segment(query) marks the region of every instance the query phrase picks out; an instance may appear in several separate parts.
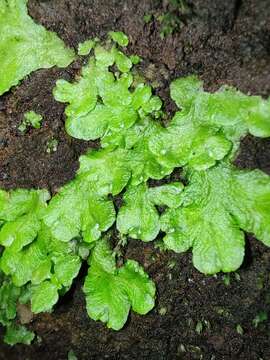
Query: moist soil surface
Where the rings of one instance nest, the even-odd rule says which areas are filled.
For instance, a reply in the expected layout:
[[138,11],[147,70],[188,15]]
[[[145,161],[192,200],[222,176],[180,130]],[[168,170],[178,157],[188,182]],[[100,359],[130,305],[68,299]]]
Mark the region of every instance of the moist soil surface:
[[[190,359],[225,360],[238,359],[249,360],[270,359],[270,324],[267,320],[259,323],[255,320],[263,312],[270,314],[270,250],[247,233],[246,240],[246,253],[243,265],[237,272],[228,275],[205,276],[192,267],[191,253],[179,254],[161,251],[152,245],[130,240],[124,256],[140,261],[156,283],[158,292],[156,308],[145,317],[132,313],[125,327],[119,333],[108,329],[103,325],[88,318],[81,288],[87,270],[85,266],[69,292],[60,300],[52,314],[45,313],[35,316],[29,327],[40,337],[32,346],[19,345],[12,347],[0,343],[0,360],[65,360],[71,349],[79,359]],[[190,11],[183,17],[180,25],[173,34],[161,39],[160,34],[161,26],[157,18],[161,14],[175,11],[174,7],[167,1],[70,0],[44,1],[29,0],[28,6],[31,16],[48,29],[56,32],[69,46],[76,47],[79,42],[95,36],[103,38],[109,30],[122,30],[128,34],[130,39],[129,52],[140,55],[144,59],[140,69],[148,80],[155,84],[156,92],[164,101],[167,112],[172,113],[176,109],[169,98],[168,85],[172,79],[189,74],[198,74],[205,82],[205,87],[211,91],[225,84],[233,85],[246,93],[270,96],[270,11],[269,0],[227,0],[223,1],[201,0],[187,1]],[[62,185],[73,178],[78,165],[78,157],[90,147],[97,147],[99,143],[79,141],[68,137],[64,130],[64,106],[53,99],[52,90],[58,77],[73,80],[80,71],[83,60],[79,59],[66,69],[39,70],[27,77],[21,84],[4,95],[0,99],[0,187],[7,189],[22,187],[27,188],[48,188],[53,194]],[[270,174],[270,141],[249,137],[242,140],[241,149],[235,163],[242,168],[259,168]],[[31,129],[22,135],[17,129],[25,112],[32,109],[43,115],[44,119],[41,129]],[[58,144],[56,151],[47,152],[53,138]],[[151,22],[146,23],[143,16],[153,14]]]

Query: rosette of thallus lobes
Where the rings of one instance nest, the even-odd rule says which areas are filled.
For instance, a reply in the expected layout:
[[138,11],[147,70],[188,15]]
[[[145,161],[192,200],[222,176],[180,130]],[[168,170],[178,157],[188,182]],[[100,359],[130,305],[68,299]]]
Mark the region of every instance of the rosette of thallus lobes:
[[[194,267],[206,274],[233,271],[240,267],[244,257],[245,239],[244,231],[251,233],[266,245],[270,245],[270,177],[259,170],[240,170],[233,165],[242,138],[249,133],[258,137],[270,137],[270,101],[257,96],[248,96],[231,87],[225,86],[213,93],[204,91],[202,82],[195,76],[176,79],[170,84],[170,94],[178,109],[170,119],[163,109],[163,102],[139,73],[141,59],[135,55],[127,55],[128,37],[121,32],[110,32],[106,40],[93,39],[80,44],[78,54],[85,57],[85,64],[74,81],[58,80],[53,91],[56,100],[65,103],[65,129],[70,136],[84,140],[99,140],[100,148],[90,150],[80,157],[80,166],[74,179],[65,185],[52,197],[46,190],[20,189],[0,192],[0,210],[1,278],[0,299],[7,299],[0,309],[0,321],[9,329],[15,326],[17,302],[29,303],[33,313],[50,311],[78,275],[82,262],[87,260],[89,268],[84,284],[87,312],[92,319],[104,322],[108,327],[117,330],[123,327],[131,310],[141,314],[149,312],[154,306],[156,292],[154,283],[137,261],[130,259],[118,262],[122,249],[130,237],[146,242],[154,241],[161,232],[165,248],[177,252],[192,250]],[[181,176],[185,181],[185,187],[181,181],[169,181],[169,175],[177,168],[181,168]],[[110,240],[112,229],[120,240],[114,248]],[[150,186],[149,180],[164,180],[159,186]],[[122,196],[122,206],[116,208],[114,198]]]

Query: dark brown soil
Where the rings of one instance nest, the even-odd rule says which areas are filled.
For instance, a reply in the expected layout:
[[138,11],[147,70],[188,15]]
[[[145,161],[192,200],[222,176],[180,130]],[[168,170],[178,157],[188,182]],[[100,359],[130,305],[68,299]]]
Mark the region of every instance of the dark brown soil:
[[[81,287],[86,270],[82,270],[80,277],[71,290],[61,301],[52,314],[43,314],[35,318],[30,327],[42,338],[31,347],[21,346],[9,347],[0,343],[0,359],[9,360],[58,360],[67,359],[67,352],[72,349],[79,359],[185,359],[227,360],[236,359],[251,360],[270,359],[270,324],[267,320],[255,327],[253,321],[260,311],[270,312],[270,250],[249,236],[247,240],[246,257],[243,265],[237,274],[230,274],[230,284],[225,286],[224,275],[205,276],[197,272],[192,266],[190,253],[179,255],[161,252],[152,245],[134,241],[129,242],[126,256],[139,260],[155,281],[158,288],[157,307],[145,317],[132,314],[126,326],[120,332],[114,332],[87,318]],[[143,69],[145,76],[157,84],[157,93],[163,97],[168,111],[173,111],[173,106],[168,98],[168,85],[171,79],[195,72],[204,80],[207,88],[213,90],[225,83],[236,86],[244,92],[270,96],[270,0],[226,0],[222,1],[202,0],[188,1],[192,12],[179,32],[161,41],[159,34],[159,23],[155,20],[148,24],[144,24],[143,15],[148,14],[159,14],[170,9],[166,1],[73,0],[41,1],[29,0],[29,10],[34,19],[59,34],[68,45],[77,46],[78,42],[94,36],[104,37],[108,30],[116,29],[125,31],[130,37],[130,51],[144,57]],[[51,92],[57,78],[73,79],[82,65],[79,61],[65,70],[54,69],[37,71],[22,82],[19,86],[0,98],[0,188],[35,187],[45,187],[53,191],[73,177],[78,164],[78,156],[89,147],[97,144],[79,141],[69,138],[64,131],[64,106],[54,100]],[[243,140],[240,154],[236,162],[241,167],[260,168],[270,174],[270,141],[248,137]],[[23,136],[17,129],[24,112],[32,109],[41,113],[45,119],[41,130],[30,130]],[[48,154],[46,150],[48,141],[53,138],[59,140],[57,151]]]

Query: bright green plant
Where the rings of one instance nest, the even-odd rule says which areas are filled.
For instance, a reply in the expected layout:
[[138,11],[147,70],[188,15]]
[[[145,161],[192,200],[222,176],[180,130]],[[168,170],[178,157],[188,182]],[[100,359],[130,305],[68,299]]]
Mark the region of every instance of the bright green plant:
[[44,217],[44,222],[49,228],[55,238],[63,242],[68,242],[76,237],[81,236],[85,242],[90,243],[95,241],[100,238],[101,232],[108,230],[115,221],[115,210],[112,201],[107,198],[102,192],[103,188],[99,189],[94,182],[87,181],[87,176],[78,176],[75,180],[64,186],[56,196],[52,200]]
[[35,334],[32,332],[26,329],[26,327],[24,326],[12,324],[12,325],[7,327],[6,333],[4,337],[4,341],[9,345],[14,345],[18,343],[27,344],[25,345],[30,345],[34,338],[35,338]]
[[[241,171],[229,164],[236,156],[241,138],[248,133],[262,137],[270,136],[270,101],[257,96],[248,96],[230,87],[224,87],[214,94],[203,91],[202,81],[193,76],[175,80],[171,85],[171,96],[181,110],[176,113],[166,129],[157,120],[162,116],[160,99],[152,95],[151,87],[143,83],[132,83],[132,73],[127,72],[129,67],[121,70],[116,61],[116,45],[107,45],[106,49],[97,45],[95,56],[83,70],[81,79],[72,84],[59,81],[54,92],[56,99],[71,104],[66,107],[67,120],[66,127],[70,135],[87,140],[100,138],[102,150],[91,150],[88,155],[81,157],[80,175],[88,176],[88,182],[95,180],[95,186],[99,181],[103,196],[111,193],[115,196],[126,187],[126,192],[123,197],[123,204],[116,217],[116,227],[121,234],[145,241],[153,241],[161,230],[166,233],[164,241],[167,248],[179,252],[193,248],[194,265],[202,272],[211,274],[220,271],[234,271],[242,264],[244,253],[244,235],[242,230],[253,233],[267,245],[270,245],[270,228],[267,220],[270,213],[270,181],[267,175],[259,171]],[[184,189],[181,183],[172,184],[149,188],[146,183],[149,178],[160,179],[172,172],[175,167],[184,167],[184,175],[189,184]],[[90,89],[81,100],[80,109],[76,100],[81,93],[82,87]],[[120,73],[113,76],[109,69],[115,63]],[[162,205],[167,208],[160,218],[156,205]]]
[[[244,231],[250,232],[266,244],[270,246],[270,230],[268,218],[270,213],[270,178],[259,170],[249,171],[236,169],[231,163],[236,156],[241,138],[248,133],[263,137],[270,136],[270,102],[257,96],[247,96],[232,88],[225,87],[212,94],[204,91],[201,82],[194,76],[175,80],[171,85],[171,96],[181,111],[177,111],[167,127],[162,126],[162,101],[152,93],[152,86],[134,78],[132,68],[135,59],[124,54],[119,47],[128,45],[128,40],[124,34],[111,31],[109,40],[103,45],[97,40],[88,44],[81,54],[93,52],[77,81],[58,80],[53,92],[56,100],[66,103],[66,129],[69,135],[84,140],[100,140],[99,150],[91,149],[80,158],[80,166],[74,179],[62,187],[52,200],[46,191],[38,190],[0,191],[0,243],[1,247],[0,268],[4,273],[2,283],[10,282],[15,289],[24,289],[23,301],[29,303],[33,312],[50,311],[57,301],[59,296],[66,292],[79,272],[82,261],[88,260],[89,268],[84,287],[88,313],[91,318],[105,322],[108,327],[117,330],[123,326],[131,309],[142,315],[153,309],[155,296],[155,285],[136,261],[126,260],[121,267],[116,266],[122,248],[128,237],[144,241],[154,241],[161,229],[165,234],[163,241],[166,248],[179,252],[192,248],[194,266],[204,273],[226,272],[235,270],[242,264],[244,253]],[[161,180],[179,167],[183,167],[183,177],[187,183],[186,187],[180,182],[165,183],[151,187],[150,179]],[[110,230],[115,224],[120,240],[114,249],[110,243]],[[122,196],[122,204],[117,211],[114,201],[115,196]],[[16,311],[13,305],[10,321],[16,317]],[[4,303],[2,311],[5,315],[9,308]]]
[[87,40],[82,43],[79,44],[78,49],[78,55],[85,56],[89,54],[94,47],[96,41],[91,39],[92,40]]
[[129,186],[124,196],[124,204],[119,211],[117,219],[117,227],[121,234],[128,234],[131,238],[140,239],[146,242],[154,240],[157,236],[160,230],[159,214],[156,208],[157,205],[165,205],[171,208],[178,207],[181,197],[180,195],[183,189],[182,182],[171,183],[171,184],[148,188],[145,182],[136,186]]
[[118,31],[119,32],[111,31],[108,34],[114,42],[123,47],[128,45],[129,41],[127,35],[122,32]]
[[187,170],[186,174],[189,184],[184,190],[178,208],[166,210],[161,219],[161,228],[166,234],[164,241],[167,247],[177,252],[181,252],[193,247],[193,262],[196,268],[205,274],[212,274],[221,271],[227,272],[236,270],[241,265],[244,255],[244,234],[242,230],[251,233],[270,247],[270,225],[269,221],[270,201],[270,177],[258,170],[249,171],[237,169],[225,163],[208,170],[199,172]]
[[56,152],[58,147],[59,141],[53,137],[49,139],[46,144],[46,152],[49,154],[53,152]]
[[75,242],[66,244],[53,238],[49,230],[44,224],[42,220],[45,212],[49,195],[47,191],[35,190],[15,190],[10,192],[0,191],[0,216],[1,222],[0,243],[3,248],[0,260],[0,266],[3,273],[0,280],[0,298],[3,297],[0,319],[2,324],[8,327],[6,340],[11,343],[16,335],[19,342],[29,341],[26,330],[12,323],[16,316],[16,303],[24,301],[20,296],[25,292],[24,299],[31,302],[32,311],[36,313],[50,310],[58,299],[58,291],[62,294],[68,290],[72,283],[73,278],[77,276],[81,265],[81,258],[77,254],[79,250],[79,244]]
[[98,241],[89,259],[90,268],[84,284],[84,291],[86,295],[87,309],[89,316],[95,320],[100,320],[107,323],[108,327],[117,330],[121,329],[126,322],[130,308],[134,311],[140,314],[145,314],[151,310],[154,306],[155,286],[143,269],[136,261],[128,260],[121,268],[117,268],[115,262],[115,255],[111,252],[106,239]]
[[1,35],[0,40],[0,95],[9,90],[11,86],[18,84],[18,82],[31,72],[41,68],[48,68],[56,65],[60,67],[65,67],[71,63],[74,58],[74,54],[72,50],[65,47],[63,42],[59,39],[55,33],[47,31],[43,26],[37,25],[27,13],[27,0],[0,0],[0,31]]
[[30,126],[31,126],[36,129],[39,129],[41,126],[42,116],[33,111],[29,111],[24,114],[23,122],[22,120],[22,122],[18,128],[21,132],[24,132]]
[[5,277],[1,270],[0,272],[0,324],[6,327],[6,332],[4,340],[7,344],[12,345],[19,343],[30,344],[34,338],[35,334],[28,330],[23,326],[15,324],[16,314],[17,310],[16,309],[17,303],[21,297],[22,300],[25,291],[25,287],[16,287],[9,279]]

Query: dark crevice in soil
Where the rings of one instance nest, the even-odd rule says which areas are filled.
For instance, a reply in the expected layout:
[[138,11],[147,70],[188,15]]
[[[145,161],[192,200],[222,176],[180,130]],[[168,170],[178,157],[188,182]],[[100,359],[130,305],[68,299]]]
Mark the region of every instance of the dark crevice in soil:
[[233,26],[235,22],[236,22],[239,15],[241,6],[242,6],[243,2],[242,0],[235,0],[234,12],[233,21]]
[[239,153],[235,161],[235,165],[241,168],[255,169],[256,168],[260,169],[270,175],[270,161],[269,157],[270,151],[270,143],[269,139],[256,138],[248,134],[241,142]]
[[[83,278],[87,270],[86,266],[70,291],[57,306],[54,313],[37,315],[30,326],[43,339],[30,347],[0,345],[0,360],[20,359],[65,360],[71,348],[80,359],[156,359],[257,360],[261,358],[270,359],[269,341],[270,327],[269,321],[264,321],[256,329],[252,323],[259,311],[270,312],[270,291],[269,286],[270,250],[248,235],[245,260],[237,276],[230,274],[230,285],[225,285],[223,275],[207,276],[201,274],[192,266],[191,253],[177,254],[170,252],[161,252],[152,245],[129,239],[125,257],[138,260],[157,284],[158,294],[156,309],[144,317],[132,313],[123,331],[115,332],[89,319],[85,309],[85,301],[81,289]],[[137,54],[145,59],[140,68],[165,102],[165,109],[172,115],[176,109],[169,97],[168,87],[171,80],[177,77],[195,73],[204,80],[206,90],[214,91],[224,84],[233,85],[246,93],[270,96],[270,48],[269,44],[270,28],[270,9],[268,0],[223,1],[201,0],[188,0],[193,14],[179,32],[160,40],[160,25],[156,20],[146,25],[143,19],[144,14],[163,12],[168,2],[148,1],[49,0],[45,1],[29,0],[29,12],[37,22],[56,32],[69,46],[76,47],[78,43],[90,37],[105,37],[108,30],[123,30],[129,35],[130,41],[129,53]],[[51,93],[57,78],[74,79],[81,66],[80,61],[63,70],[54,68],[35,72],[25,79],[19,86],[0,98],[0,188],[34,187],[47,188],[54,192],[73,177],[78,166],[78,157],[90,146],[96,147],[97,143],[78,141],[67,136],[64,130],[64,105],[55,101]],[[242,141],[240,151],[235,163],[242,168],[259,168],[270,174],[270,140],[248,136]],[[45,119],[40,130],[30,130],[23,136],[17,130],[24,112],[32,109],[41,113]],[[46,152],[47,141],[52,138],[59,140],[57,151],[50,154]],[[196,326],[200,320],[204,326],[201,333],[196,332]],[[243,329],[243,335],[235,330],[239,323]],[[120,207],[122,200],[119,196],[114,202]],[[178,174],[166,180],[177,179],[182,175]],[[163,183],[151,182],[151,187]],[[114,239],[117,243],[117,233]]]
[[172,183],[172,182],[183,181],[183,177],[181,175],[181,168],[175,168],[173,172],[169,175],[160,180],[149,179],[148,182],[148,186],[151,187],[161,186],[162,185]]

